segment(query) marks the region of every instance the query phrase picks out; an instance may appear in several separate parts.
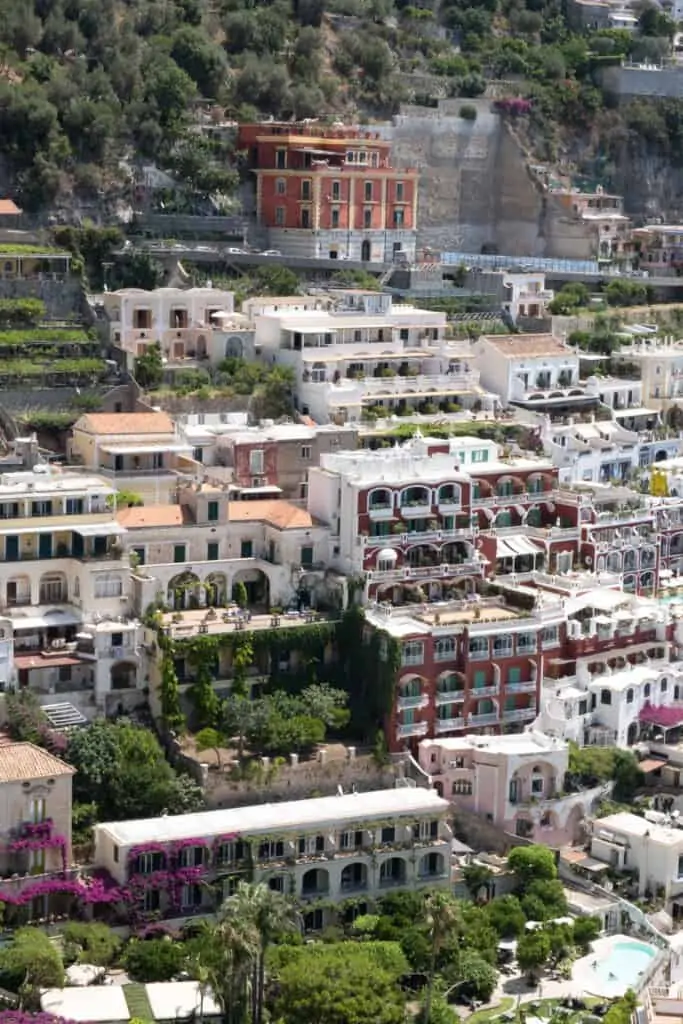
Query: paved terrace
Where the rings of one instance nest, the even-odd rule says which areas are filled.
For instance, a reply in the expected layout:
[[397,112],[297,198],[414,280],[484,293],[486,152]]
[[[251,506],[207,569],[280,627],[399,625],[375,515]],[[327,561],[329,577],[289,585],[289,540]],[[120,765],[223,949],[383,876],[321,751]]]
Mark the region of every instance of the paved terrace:
[[235,608],[216,609],[216,617],[211,617],[210,610],[205,608],[172,613],[167,613],[162,616],[162,628],[173,639],[189,638],[199,634],[217,635],[239,631],[256,631],[277,628],[294,628],[317,622],[334,621],[334,619],[312,610],[277,613],[254,613]]

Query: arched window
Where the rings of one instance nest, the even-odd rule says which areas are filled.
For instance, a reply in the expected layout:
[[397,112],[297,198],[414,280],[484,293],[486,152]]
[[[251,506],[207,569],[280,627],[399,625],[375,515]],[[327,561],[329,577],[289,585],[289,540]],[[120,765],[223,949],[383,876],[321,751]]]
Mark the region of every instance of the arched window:
[[650,697],[651,693],[651,685],[652,684],[648,683],[644,685],[644,698],[647,699]]
[[634,699],[634,691],[631,687],[627,690],[626,697],[626,703],[629,704],[633,703]]

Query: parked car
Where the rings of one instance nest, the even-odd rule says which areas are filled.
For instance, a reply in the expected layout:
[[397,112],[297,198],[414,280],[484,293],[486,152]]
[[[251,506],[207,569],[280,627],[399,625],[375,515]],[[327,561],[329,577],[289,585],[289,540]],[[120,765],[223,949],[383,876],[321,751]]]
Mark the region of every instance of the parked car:
[[278,257],[282,256],[282,254],[279,250],[273,249],[269,249],[261,252],[261,256]]
[[227,255],[241,255],[246,254],[245,250],[237,247],[228,247],[223,251]]

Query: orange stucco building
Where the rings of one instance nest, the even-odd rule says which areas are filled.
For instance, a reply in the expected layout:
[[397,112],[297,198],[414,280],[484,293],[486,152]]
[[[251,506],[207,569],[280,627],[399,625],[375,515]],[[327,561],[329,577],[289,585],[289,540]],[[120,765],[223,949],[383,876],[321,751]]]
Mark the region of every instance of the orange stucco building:
[[310,122],[241,125],[239,133],[239,148],[245,151],[256,179],[256,208],[259,225],[267,230],[269,245],[291,255],[383,262],[414,259],[416,238],[418,172],[414,169],[397,169],[391,163],[391,144],[376,132],[348,126],[326,127]]

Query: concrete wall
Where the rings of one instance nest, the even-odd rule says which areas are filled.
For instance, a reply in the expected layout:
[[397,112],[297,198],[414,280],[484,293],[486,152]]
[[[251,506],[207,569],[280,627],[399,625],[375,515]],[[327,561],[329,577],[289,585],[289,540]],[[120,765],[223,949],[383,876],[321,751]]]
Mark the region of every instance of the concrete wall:
[[[542,198],[527,169],[523,153],[498,114],[491,111],[489,99],[452,99],[440,101],[438,108],[404,106],[393,124],[379,129],[393,141],[392,159],[399,166],[418,166],[421,170],[418,205],[418,246],[479,253],[484,245],[496,245],[501,252],[526,256],[546,254],[539,224],[542,214]],[[460,107],[475,106],[477,118],[472,122],[459,116]]]
[[171,753],[175,760],[182,761],[189,771],[202,783],[208,808],[224,808],[277,801],[303,799],[336,794],[339,785],[348,793],[355,787],[359,792],[393,787],[402,773],[401,766],[393,762],[379,766],[373,756],[367,754],[350,757],[347,750],[342,753],[322,751],[317,759],[279,766],[273,765],[272,761],[264,765],[259,772],[247,780],[232,779],[229,766],[222,770],[202,768],[195,760],[184,756],[177,751]]
[[667,68],[647,69],[639,67],[608,67],[602,73],[602,84],[605,89],[620,98],[627,99],[632,97],[683,98],[683,70],[677,67]]
[[52,280],[47,279],[0,279],[0,299],[12,299],[39,298],[45,303],[47,316],[56,319],[71,318],[81,315],[83,303],[81,283],[76,279]]

